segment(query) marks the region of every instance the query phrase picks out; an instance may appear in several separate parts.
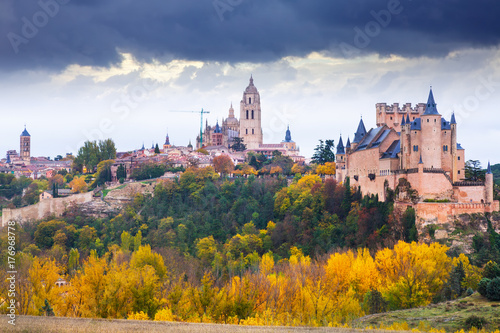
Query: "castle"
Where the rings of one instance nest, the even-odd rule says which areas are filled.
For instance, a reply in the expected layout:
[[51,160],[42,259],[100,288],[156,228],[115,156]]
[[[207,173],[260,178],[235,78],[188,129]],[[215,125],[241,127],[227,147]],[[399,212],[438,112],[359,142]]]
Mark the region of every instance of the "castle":
[[[285,155],[290,157],[295,161],[303,161],[305,157],[299,156],[299,149],[296,144],[292,139],[289,127],[287,129],[284,140],[280,143],[268,144],[263,144],[263,133],[261,123],[262,119],[262,115],[260,94],[254,83],[253,77],[251,75],[249,84],[244,91],[242,99],[240,102],[240,116],[239,120],[235,117],[233,105],[230,106],[228,117],[222,120],[221,126],[217,120],[216,126],[210,126],[207,121],[205,129],[203,133],[203,141],[204,147],[209,146],[218,146],[231,147],[234,138],[238,137],[242,138],[247,150],[262,154],[271,157],[274,151],[278,151]],[[197,140],[197,148],[200,148],[200,139],[198,135]]]
[[402,109],[396,104],[389,106],[384,103],[376,103],[376,113],[377,127],[366,131],[362,118],[352,140],[348,139],[345,147],[341,136],[337,146],[336,165],[336,180],[342,182],[348,177],[352,186],[360,187],[363,194],[377,194],[382,201],[390,190],[395,191],[397,202],[412,206],[416,209],[417,215],[422,221],[446,222],[451,216],[467,213],[485,213],[499,210],[499,202],[493,200],[493,177],[489,164],[484,183],[464,181],[465,173],[465,151],[457,140],[457,124],[453,113],[449,122],[444,119],[438,112],[431,87],[426,105],[420,102],[414,109],[408,102]]

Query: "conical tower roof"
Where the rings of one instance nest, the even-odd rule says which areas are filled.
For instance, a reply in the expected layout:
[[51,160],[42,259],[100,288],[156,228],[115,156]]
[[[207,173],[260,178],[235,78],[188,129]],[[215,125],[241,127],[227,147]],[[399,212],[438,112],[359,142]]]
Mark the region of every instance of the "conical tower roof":
[[340,136],[339,142],[337,146],[337,154],[345,154],[345,151],[342,139],[342,136]]
[[353,144],[354,143],[359,143],[364,136],[365,136],[367,132],[363,122],[363,121],[362,117],[359,123],[358,128],[354,136]]
[[30,137],[30,135],[26,129],[26,125],[24,129],[24,130],[21,135],[23,137]]
[[426,107],[425,111],[423,115],[439,115],[439,114],[436,107],[437,104],[435,102],[432,90],[432,88],[430,88],[430,90]]

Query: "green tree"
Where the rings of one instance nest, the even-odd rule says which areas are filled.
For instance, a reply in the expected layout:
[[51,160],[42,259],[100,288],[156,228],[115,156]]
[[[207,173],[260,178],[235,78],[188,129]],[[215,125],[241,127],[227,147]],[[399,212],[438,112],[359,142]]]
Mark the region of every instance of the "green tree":
[[160,154],[161,153],[159,148],[158,143],[157,143],[155,147],[155,151],[154,149],[155,154]]
[[121,164],[117,167],[117,173],[116,175],[117,179],[126,179],[127,177],[126,169],[125,165]]
[[234,137],[232,140],[231,150],[232,149],[235,151],[242,151],[246,150],[246,145],[243,143],[244,139],[240,137]]
[[334,140],[326,140],[324,143],[323,140],[319,140],[320,143],[318,144],[314,150],[315,151],[311,160],[314,163],[319,164],[323,164],[327,162],[334,162],[335,160],[334,149]]
[[481,164],[479,160],[468,160],[465,164],[465,179],[469,181],[484,181],[485,177],[485,170],[481,170]]

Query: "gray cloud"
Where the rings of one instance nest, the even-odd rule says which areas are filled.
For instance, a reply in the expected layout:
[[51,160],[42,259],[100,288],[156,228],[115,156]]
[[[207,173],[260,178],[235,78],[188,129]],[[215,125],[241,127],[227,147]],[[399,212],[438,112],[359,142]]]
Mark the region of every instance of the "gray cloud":
[[407,57],[429,56],[438,57],[462,48],[495,47],[499,44],[500,21],[496,18],[500,5],[496,0],[469,1],[465,0],[422,1],[398,0],[314,0],[200,0],[194,1],[176,0],[122,1],[102,0],[50,0],[28,1],[4,0],[0,5],[0,70],[5,71],[40,68],[58,70],[72,64],[108,66],[120,60],[119,52],[129,52],[139,59],[147,61],[152,59],[169,60],[176,58],[195,60],[224,61],[232,63],[245,61],[258,62],[272,61],[288,55],[302,56],[313,51],[326,52],[332,55],[351,57],[359,54],[376,53],[383,55],[395,54]]

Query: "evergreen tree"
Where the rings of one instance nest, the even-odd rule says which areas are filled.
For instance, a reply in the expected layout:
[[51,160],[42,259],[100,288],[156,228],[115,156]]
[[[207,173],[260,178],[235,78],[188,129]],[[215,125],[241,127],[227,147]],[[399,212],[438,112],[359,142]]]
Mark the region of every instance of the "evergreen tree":
[[335,160],[334,149],[334,140],[326,140],[324,143],[323,140],[319,140],[320,144],[316,146],[317,147],[313,150],[315,151],[312,158],[312,162],[318,164],[323,164],[327,162],[334,162]]
[[155,151],[154,149],[155,154],[160,154],[161,153],[159,148],[158,143],[157,143],[155,147]]

